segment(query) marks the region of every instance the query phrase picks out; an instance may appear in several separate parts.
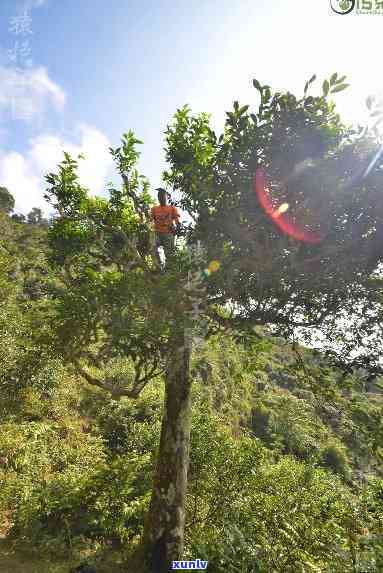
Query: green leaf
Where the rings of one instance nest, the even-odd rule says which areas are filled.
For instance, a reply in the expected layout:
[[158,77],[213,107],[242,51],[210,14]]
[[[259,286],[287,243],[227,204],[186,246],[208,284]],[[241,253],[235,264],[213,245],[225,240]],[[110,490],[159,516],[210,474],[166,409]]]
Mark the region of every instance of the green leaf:
[[243,114],[248,110],[249,106],[250,105],[245,105],[239,109],[239,115],[242,115]]
[[315,74],[306,82],[304,90],[304,94],[306,94],[308,89],[309,85],[314,82],[316,78],[316,74]]
[[343,77],[337,79],[336,83],[339,84],[340,84],[345,80],[347,76],[346,75],[342,76]]
[[328,95],[330,86],[328,80],[325,80],[322,87],[324,96],[326,96]]
[[336,82],[337,77],[337,73],[335,71],[334,75],[333,73],[330,79],[330,85],[334,85]]
[[260,83],[255,79],[253,79],[253,85],[258,91],[262,92],[262,87]]
[[270,100],[271,96],[271,90],[269,86],[264,86],[264,93],[261,95],[263,96],[262,98],[264,102],[268,102]]
[[347,88],[348,88],[350,84],[341,84],[336,86],[332,89],[331,93],[334,93],[342,91]]

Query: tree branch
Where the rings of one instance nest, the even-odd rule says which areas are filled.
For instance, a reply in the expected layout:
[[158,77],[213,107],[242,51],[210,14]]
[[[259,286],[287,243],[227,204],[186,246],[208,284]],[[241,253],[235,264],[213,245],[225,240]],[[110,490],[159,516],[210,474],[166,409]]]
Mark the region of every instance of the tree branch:
[[148,382],[152,379],[162,374],[162,370],[154,374],[157,366],[155,364],[148,374],[142,378],[136,377],[133,384],[132,388],[117,388],[108,382],[100,380],[100,379],[93,376],[85,369],[81,366],[78,359],[72,357],[72,361],[78,373],[90,384],[110,393],[113,398],[117,400],[123,396],[131,398],[137,398]]

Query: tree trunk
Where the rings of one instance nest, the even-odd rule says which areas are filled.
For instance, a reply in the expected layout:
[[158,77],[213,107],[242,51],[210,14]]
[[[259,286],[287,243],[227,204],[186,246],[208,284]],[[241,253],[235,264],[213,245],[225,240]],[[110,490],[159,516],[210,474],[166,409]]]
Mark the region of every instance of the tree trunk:
[[190,361],[191,347],[185,333],[174,337],[166,369],[165,390],[165,400],[159,451],[150,506],[145,526],[144,539],[145,558],[152,573],[168,573],[170,569],[172,560],[180,560],[183,554],[185,514],[185,504],[189,458],[191,399],[190,398],[191,383],[190,374]]

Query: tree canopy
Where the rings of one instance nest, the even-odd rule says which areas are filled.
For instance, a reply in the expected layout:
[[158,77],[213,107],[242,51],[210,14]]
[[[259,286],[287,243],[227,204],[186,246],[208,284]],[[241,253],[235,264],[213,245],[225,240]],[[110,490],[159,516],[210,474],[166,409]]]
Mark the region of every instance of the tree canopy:
[[[201,307],[212,333],[220,327],[251,335],[257,325],[269,325],[277,332],[292,336],[300,328],[301,335],[313,340],[309,328],[318,327],[339,359],[350,362],[355,348],[359,346],[358,361],[378,370],[381,320],[381,278],[376,272],[382,259],[383,203],[381,192],[382,162],[380,156],[370,165],[381,144],[375,125],[369,129],[348,127],[342,123],[330,96],[345,88],[344,79],[335,74],[323,83],[321,96],[308,95],[316,76],[308,80],[302,98],[289,93],[276,92],[254,80],[254,86],[260,97],[259,107],[254,113],[237,102],[227,116],[224,132],[218,137],[210,127],[208,114],[193,115],[188,107],[180,108],[166,131],[166,155],[169,165],[163,180],[181,195],[178,204],[190,217],[186,245],[202,241],[204,254],[199,267],[218,260],[219,270],[205,279]],[[149,197],[147,180],[139,175],[135,166],[139,155],[135,147],[141,143],[130,132],[124,136],[121,147],[111,151],[125,183],[123,190],[110,189],[110,199],[90,198],[79,183],[76,173],[77,163],[67,155],[58,173],[47,176],[50,199],[60,214],[50,234],[54,262],[63,265],[71,286],[60,306],[63,332],[71,333],[64,346],[79,354],[101,327],[103,332],[102,356],[129,350],[136,359],[140,355],[155,368],[165,347],[170,324],[188,304],[183,288],[189,269],[184,248],[179,249],[176,267],[164,278],[157,278],[148,222]],[[317,231],[320,241],[295,240],[293,232],[283,232],[276,222],[280,205],[287,209],[290,230],[299,225],[306,232]],[[256,173],[261,167],[266,177],[266,190],[273,212],[267,212],[254,189]],[[148,331],[141,325],[145,315],[157,316]],[[342,325],[350,322],[356,327],[346,328],[353,337],[346,344]]]
[[6,187],[0,187],[0,210],[5,211],[3,212],[9,213],[14,209],[15,203],[14,197],[11,194]]

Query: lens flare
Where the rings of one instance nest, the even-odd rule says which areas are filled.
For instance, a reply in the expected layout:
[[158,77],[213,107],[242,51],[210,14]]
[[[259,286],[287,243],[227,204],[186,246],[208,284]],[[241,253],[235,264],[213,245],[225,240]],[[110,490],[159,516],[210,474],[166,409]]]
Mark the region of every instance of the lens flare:
[[383,145],[382,145],[374,156],[372,160],[368,166],[366,170],[363,174],[363,178],[367,177],[377,162],[381,156],[383,152]]
[[273,218],[277,218],[278,217],[284,213],[289,209],[289,204],[287,203],[282,203],[278,208],[273,214]]
[[208,267],[201,272],[201,276],[204,278],[208,278],[211,274],[218,271],[221,265],[221,264],[218,260],[214,260],[209,263]]
[[220,263],[218,260],[215,260],[211,261],[208,267],[208,270],[213,273],[214,272],[218,271],[220,267]]
[[259,202],[265,212],[274,222],[281,231],[286,234],[297,240],[313,244],[318,243],[323,239],[319,232],[307,229],[294,220],[292,216],[288,213],[289,207],[289,203],[283,203],[278,207],[275,206],[266,187],[266,178],[264,170],[260,168],[257,168],[254,180],[254,189]]
[[363,180],[368,177],[372,170],[375,166],[381,157],[383,153],[383,145],[381,145],[377,151],[373,156],[367,167],[365,169],[364,167],[360,169],[347,181],[344,184],[341,188],[342,191],[345,191],[349,189],[362,183]]

